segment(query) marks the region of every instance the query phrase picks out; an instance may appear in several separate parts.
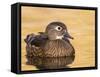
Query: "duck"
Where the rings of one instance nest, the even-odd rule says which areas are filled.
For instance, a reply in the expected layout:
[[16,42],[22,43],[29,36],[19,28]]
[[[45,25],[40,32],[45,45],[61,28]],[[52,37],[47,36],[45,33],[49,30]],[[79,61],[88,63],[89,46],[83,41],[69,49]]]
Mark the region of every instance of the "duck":
[[44,32],[38,32],[38,33],[37,35],[33,33],[27,35],[25,39],[24,40],[26,44],[26,56],[29,57],[60,57],[71,56],[75,55],[75,50],[70,41],[70,39],[75,39],[68,33],[67,26],[62,22],[52,22],[48,24]]

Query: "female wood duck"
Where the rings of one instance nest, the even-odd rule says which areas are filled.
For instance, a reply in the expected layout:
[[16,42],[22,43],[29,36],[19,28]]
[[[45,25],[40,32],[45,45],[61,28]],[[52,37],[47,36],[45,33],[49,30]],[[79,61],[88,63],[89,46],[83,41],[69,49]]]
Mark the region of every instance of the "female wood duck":
[[33,56],[37,57],[35,56],[42,57],[60,57],[69,56],[73,56],[75,53],[75,51],[69,40],[70,39],[68,38],[73,39],[73,37],[69,35],[69,33],[68,32],[65,24],[61,22],[53,22],[49,24],[46,29],[45,32],[39,32],[39,33],[38,35],[32,34],[27,35],[26,39],[25,40],[25,41],[27,45],[26,44],[27,57],[35,57]]

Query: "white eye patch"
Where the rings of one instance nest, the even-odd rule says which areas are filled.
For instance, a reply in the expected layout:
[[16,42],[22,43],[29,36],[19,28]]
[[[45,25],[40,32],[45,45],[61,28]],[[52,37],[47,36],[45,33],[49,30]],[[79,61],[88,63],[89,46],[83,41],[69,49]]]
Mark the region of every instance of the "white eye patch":
[[54,28],[58,31],[61,31],[62,29],[62,27],[60,26],[58,26]]

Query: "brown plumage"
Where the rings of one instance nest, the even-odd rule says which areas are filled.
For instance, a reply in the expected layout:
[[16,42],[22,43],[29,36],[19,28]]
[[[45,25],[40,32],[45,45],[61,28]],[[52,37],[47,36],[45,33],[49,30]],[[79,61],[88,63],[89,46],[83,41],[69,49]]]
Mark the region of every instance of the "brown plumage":
[[74,52],[74,50],[70,43],[69,43],[64,40],[56,39],[58,40],[51,41],[53,40],[48,40],[44,46],[43,44],[43,48],[45,52],[44,55],[49,57],[53,57],[64,56],[70,56],[74,54],[73,50]]
[[26,45],[27,43],[26,47],[27,57],[37,57],[35,56],[42,57],[58,57],[71,56],[75,54],[75,51],[68,38],[69,38],[73,39],[74,38],[70,36],[65,25],[66,24],[64,24],[60,22],[53,22],[49,24],[46,29],[45,32],[39,32],[39,33],[38,35],[32,34],[27,35],[26,40],[25,38]]

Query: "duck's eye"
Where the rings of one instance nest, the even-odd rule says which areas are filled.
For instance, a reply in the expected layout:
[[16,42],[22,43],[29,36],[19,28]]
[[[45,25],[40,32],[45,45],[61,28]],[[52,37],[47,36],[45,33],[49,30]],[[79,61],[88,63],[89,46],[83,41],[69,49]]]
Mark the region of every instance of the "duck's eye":
[[55,28],[57,31],[61,31],[62,29],[62,27],[58,26]]

